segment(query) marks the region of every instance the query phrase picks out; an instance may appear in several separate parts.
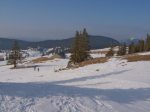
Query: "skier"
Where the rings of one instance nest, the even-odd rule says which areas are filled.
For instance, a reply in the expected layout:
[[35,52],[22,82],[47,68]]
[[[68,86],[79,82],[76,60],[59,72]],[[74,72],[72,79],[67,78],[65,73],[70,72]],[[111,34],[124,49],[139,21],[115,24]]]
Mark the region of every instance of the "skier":
[[39,69],[38,67],[38,71],[39,73]]

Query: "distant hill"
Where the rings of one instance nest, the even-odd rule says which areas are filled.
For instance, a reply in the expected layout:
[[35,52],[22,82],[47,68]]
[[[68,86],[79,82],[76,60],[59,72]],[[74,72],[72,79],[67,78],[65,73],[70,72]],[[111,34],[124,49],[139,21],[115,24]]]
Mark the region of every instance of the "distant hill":
[[[4,38],[0,38],[0,49],[9,49],[11,48],[14,41],[15,40],[17,40],[19,44],[22,49],[25,49],[29,47],[36,47],[38,46],[46,48],[50,48],[54,47],[61,46],[69,48],[70,47],[72,42],[73,42],[74,38],[71,38],[59,40],[48,40],[36,42],[31,42],[22,40],[12,39]],[[116,40],[108,37],[102,36],[97,36],[89,35],[89,37],[91,49],[95,49],[109,47],[112,43],[113,45],[117,45],[120,43]]]

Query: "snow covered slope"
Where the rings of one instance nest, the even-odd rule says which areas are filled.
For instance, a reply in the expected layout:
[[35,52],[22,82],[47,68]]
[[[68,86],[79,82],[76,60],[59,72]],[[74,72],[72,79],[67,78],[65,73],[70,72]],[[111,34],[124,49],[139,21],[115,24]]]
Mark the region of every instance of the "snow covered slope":
[[35,64],[39,67],[40,71],[35,70],[35,72],[33,68],[15,69],[17,70],[9,69],[12,66],[1,66],[0,69],[0,112],[150,112],[150,61],[132,62],[126,62],[126,60],[122,60],[115,58],[111,58],[108,62],[100,64],[95,64],[75,69],[68,70],[64,70],[59,72],[55,72],[57,69],[66,67],[69,59],[57,59],[49,61],[43,63]]

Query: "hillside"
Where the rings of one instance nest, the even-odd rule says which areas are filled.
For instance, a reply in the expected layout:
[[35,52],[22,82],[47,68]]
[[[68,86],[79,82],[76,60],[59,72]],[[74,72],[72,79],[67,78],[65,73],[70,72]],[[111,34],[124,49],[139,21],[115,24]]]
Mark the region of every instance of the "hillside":
[[[42,63],[36,63],[36,66],[40,68],[39,72],[32,67],[26,67],[29,66],[35,66],[35,63],[26,62],[22,64],[27,68],[13,69],[9,69],[13,66],[11,65],[0,66],[0,112],[149,112],[150,102],[150,68],[149,70],[150,62],[148,61],[139,61],[129,62],[125,59],[122,59],[118,57],[111,57],[107,62],[103,63],[92,64],[87,66],[81,67],[75,69],[63,70],[55,73],[56,70],[67,67],[68,59],[59,59],[49,60]],[[150,51],[145,53],[138,53],[139,56],[150,55]],[[32,60],[31,58],[27,58],[26,61]],[[98,56],[101,57],[101,54],[94,54]]]
[[[69,48],[71,46],[71,42],[72,43],[74,38],[67,38],[69,39],[55,40],[48,40],[36,42],[32,42],[20,40],[17,40],[19,43],[22,49],[26,49],[28,47],[36,47],[38,46],[46,48],[50,48],[54,47],[61,46]],[[103,48],[110,46],[110,44],[118,45],[119,43],[118,41],[108,37],[102,36],[95,36],[91,35],[89,36],[90,44],[92,49]],[[0,49],[10,49],[15,39],[0,38]]]

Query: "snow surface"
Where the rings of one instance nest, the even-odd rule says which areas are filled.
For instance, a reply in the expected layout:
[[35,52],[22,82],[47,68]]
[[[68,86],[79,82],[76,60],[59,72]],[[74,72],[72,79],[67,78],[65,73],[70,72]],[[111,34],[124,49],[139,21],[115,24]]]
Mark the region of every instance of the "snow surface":
[[141,53],[137,53],[140,55],[150,55],[150,52],[143,52]]
[[0,61],[0,66],[3,66],[7,64],[7,61]]
[[109,48],[105,48],[101,49],[95,49],[91,50],[91,52],[104,51],[109,51],[111,49]]
[[0,66],[0,112],[150,112],[150,61],[132,62],[128,62],[125,60],[121,60],[116,58],[112,58],[107,62],[105,63],[89,65],[84,67],[56,72],[54,71],[61,68],[65,68],[68,62],[68,59],[60,59],[50,60],[44,63],[33,64],[26,63],[25,65],[31,65],[39,67],[40,71],[34,70],[34,68],[14,69],[9,69],[13,66],[8,65],[6,66]]
[[6,53],[0,53],[0,57],[5,59],[4,60],[6,59]]
[[34,57],[41,56],[43,55],[39,52],[41,51],[33,50],[27,50],[27,52],[29,55],[29,57]]
[[[109,51],[110,49],[110,47],[106,48],[100,49],[95,49],[91,50],[91,52],[95,52],[104,51]],[[114,52],[115,51],[118,51],[119,50],[119,46],[117,46],[113,47]]]
[[100,53],[93,53],[89,55],[92,55],[90,56],[94,58],[105,57],[107,55]]

